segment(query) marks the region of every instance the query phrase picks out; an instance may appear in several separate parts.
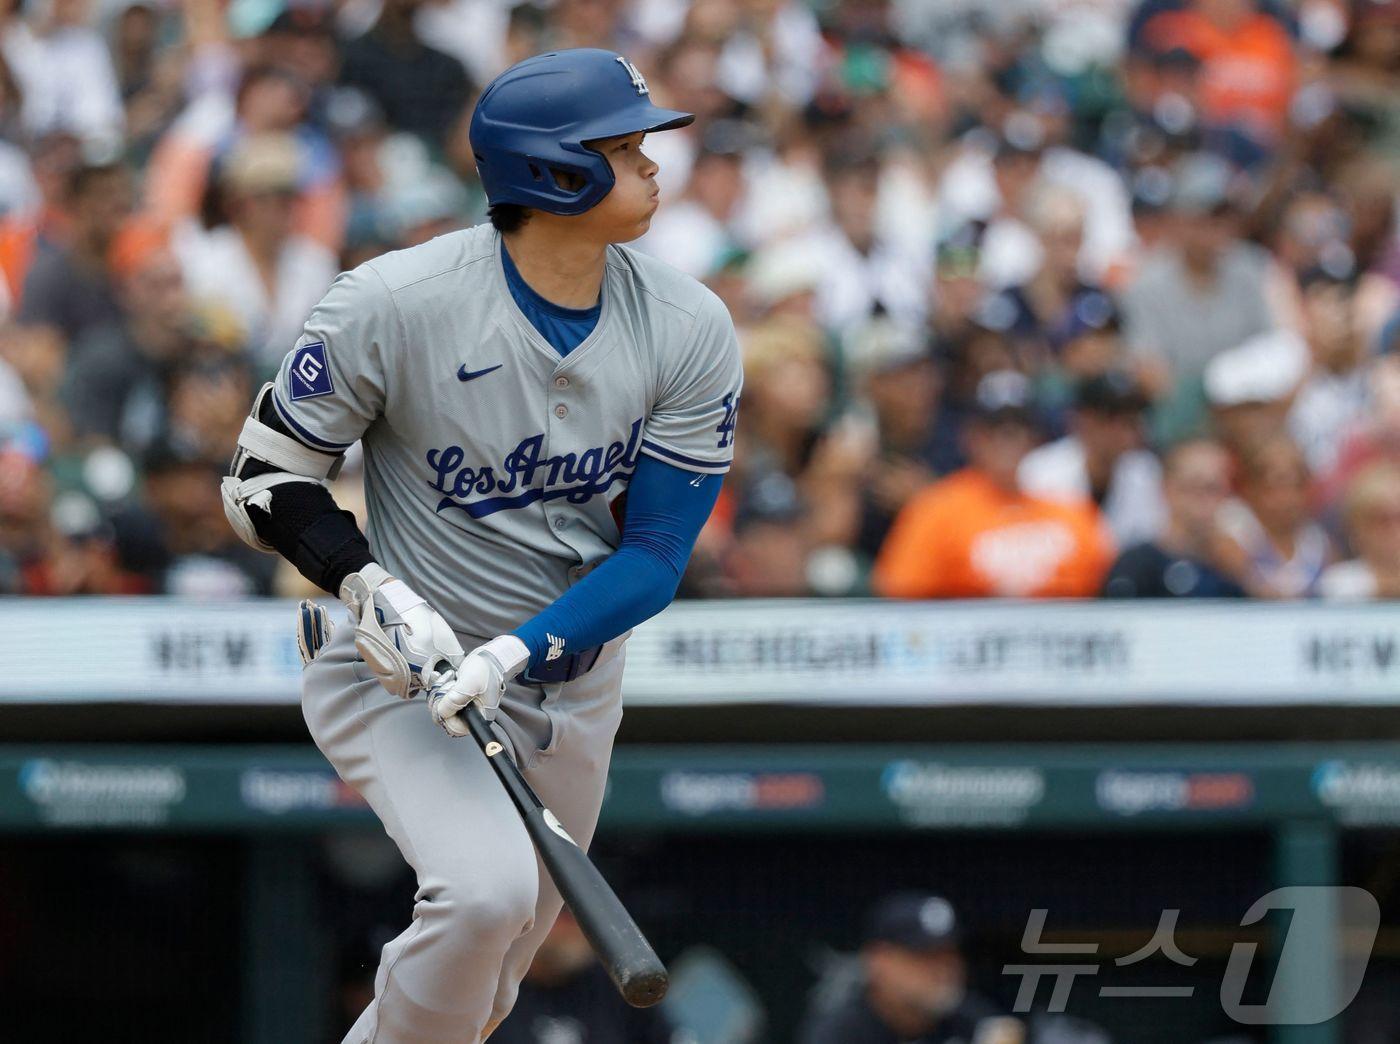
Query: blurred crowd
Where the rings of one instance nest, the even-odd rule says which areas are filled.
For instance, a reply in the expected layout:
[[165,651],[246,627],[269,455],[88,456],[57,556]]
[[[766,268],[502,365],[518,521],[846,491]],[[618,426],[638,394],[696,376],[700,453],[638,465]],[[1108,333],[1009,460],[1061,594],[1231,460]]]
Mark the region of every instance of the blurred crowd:
[[[250,402],[338,271],[485,217],[465,130],[478,88],[514,60],[555,47],[604,46],[624,52],[647,76],[654,101],[699,114],[693,127],[650,139],[664,202],[638,246],[706,282],[730,307],[747,370],[736,463],[682,589],[691,597],[834,595],[1377,598],[1400,597],[1400,0],[554,0],[7,0],[0,39],[0,593],[157,593],[218,596],[298,592],[305,583],[276,559],[245,549],[224,523],[216,486]],[[336,494],[355,505],[353,459]]]

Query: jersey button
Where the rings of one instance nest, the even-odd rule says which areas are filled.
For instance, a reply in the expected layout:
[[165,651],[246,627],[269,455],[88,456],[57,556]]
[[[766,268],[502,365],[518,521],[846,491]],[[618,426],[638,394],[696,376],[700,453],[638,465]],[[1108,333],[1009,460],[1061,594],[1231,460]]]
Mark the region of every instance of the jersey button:
[[554,409],[554,413],[558,418],[562,418],[566,417],[569,411],[567,405],[559,404]]
[[569,382],[568,377],[560,376],[555,379],[554,383],[556,387],[561,389],[569,387]]
[[567,518],[561,516],[555,518],[553,525],[556,530],[562,530],[567,526],[568,522]]

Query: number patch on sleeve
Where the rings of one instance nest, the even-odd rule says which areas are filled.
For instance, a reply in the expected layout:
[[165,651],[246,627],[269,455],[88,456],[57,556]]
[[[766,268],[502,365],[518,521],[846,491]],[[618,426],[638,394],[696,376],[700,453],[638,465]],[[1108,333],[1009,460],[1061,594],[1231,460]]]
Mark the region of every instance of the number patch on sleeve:
[[724,414],[720,424],[715,429],[718,435],[717,448],[726,448],[732,444],[736,425],[739,406],[739,399],[733,391],[723,397],[722,403]]
[[297,349],[290,367],[289,379],[291,399],[295,401],[333,394],[334,389],[326,357],[326,346],[322,341],[303,345]]

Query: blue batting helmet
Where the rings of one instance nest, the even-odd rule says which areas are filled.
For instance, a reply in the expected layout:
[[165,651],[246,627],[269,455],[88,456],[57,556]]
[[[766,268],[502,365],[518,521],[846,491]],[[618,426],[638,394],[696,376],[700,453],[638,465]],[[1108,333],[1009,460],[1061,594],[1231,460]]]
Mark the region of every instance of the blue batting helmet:
[[[516,204],[562,215],[582,214],[603,199],[616,180],[607,159],[586,146],[591,141],[644,131],[658,131],[686,126],[694,121],[694,115],[652,106],[645,78],[625,57],[603,49],[580,48],[541,54],[516,64],[494,79],[480,96],[470,124],[470,140],[480,178],[490,204]],[[582,188],[564,188],[554,176],[555,171],[581,176]]]

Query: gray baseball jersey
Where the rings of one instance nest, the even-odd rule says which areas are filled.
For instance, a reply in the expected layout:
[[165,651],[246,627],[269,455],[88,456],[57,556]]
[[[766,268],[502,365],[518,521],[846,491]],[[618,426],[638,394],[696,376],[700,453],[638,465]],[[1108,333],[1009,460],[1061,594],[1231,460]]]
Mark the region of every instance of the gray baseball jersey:
[[369,541],[376,560],[424,596],[458,633],[483,638],[507,632],[542,609],[619,543],[619,527],[611,508],[643,453],[699,473],[724,473],[730,464],[742,373],[734,329],[726,308],[708,289],[662,263],[623,247],[609,247],[598,323],[589,337],[562,359],[522,314],[505,284],[499,234],[485,224],[375,259],[339,277],[311,316],[275,380],[275,405],[282,419],[309,445],[336,452],[363,440]]

